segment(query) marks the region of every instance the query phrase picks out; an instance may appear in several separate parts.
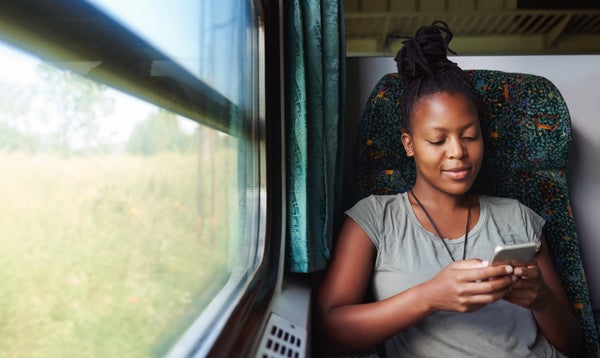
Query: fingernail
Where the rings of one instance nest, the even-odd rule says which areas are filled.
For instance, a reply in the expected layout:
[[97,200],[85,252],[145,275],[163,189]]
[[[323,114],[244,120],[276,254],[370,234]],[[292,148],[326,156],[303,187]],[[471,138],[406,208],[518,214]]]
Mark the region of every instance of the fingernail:
[[481,264],[483,267],[488,266],[489,263],[488,260],[483,260],[481,263]]
[[518,277],[514,275],[512,275],[512,281],[515,282],[518,280]]
[[509,265],[507,265],[506,264],[505,269],[507,273],[512,273],[513,271],[513,267]]

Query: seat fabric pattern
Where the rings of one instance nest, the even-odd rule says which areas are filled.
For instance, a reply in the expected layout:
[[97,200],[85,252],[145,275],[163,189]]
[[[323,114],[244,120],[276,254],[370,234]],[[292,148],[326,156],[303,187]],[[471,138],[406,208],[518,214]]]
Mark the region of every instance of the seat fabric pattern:
[[[557,88],[546,78],[534,75],[487,70],[469,70],[468,74],[475,88],[485,147],[484,162],[473,188],[476,193],[515,198],[526,204],[547,220],[544,231],[555,267],[570,300],[584,328],[586,343],[584,357],[598,357],[598,331],[594,319],[588,287],[583,270],[578,239],[568,193],[565,169],[572,139],[570,116],[563,98]],[[406,156],[401,142],[400,97],[402,86],[398,74],[392,73],[384,76],[377,84],[369,97],[359,126],[356,149],[356,168],[359,199],[372,194],[392,194],[404,192],[411,188],[414,182],[416,169],[413,159]]]

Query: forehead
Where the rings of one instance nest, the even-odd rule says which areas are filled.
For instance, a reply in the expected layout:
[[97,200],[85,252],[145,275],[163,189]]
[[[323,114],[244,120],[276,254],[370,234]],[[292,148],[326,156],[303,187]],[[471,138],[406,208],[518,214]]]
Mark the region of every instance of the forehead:
[[446,128],[451,129],[455,127],[463,127],[478,123],[478,118],[476,109],[470,98],[462,94],[436,93],[421,98],[414,104],[410,123],[413,130],[418,128],[425,129],[429,129],[438,128],[442,129]]

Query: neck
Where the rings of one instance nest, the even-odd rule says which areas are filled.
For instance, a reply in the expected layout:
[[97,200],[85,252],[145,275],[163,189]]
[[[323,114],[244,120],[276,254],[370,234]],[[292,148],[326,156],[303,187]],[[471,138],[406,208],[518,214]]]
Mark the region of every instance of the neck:
[[445,209],[454,210],[458,208],[463,208],[468,206],[467,198],[468,198],[467,193],[459,194],[451,194],[433,190],[425,189],[416,183],[412,190],[422,203],[428,207],[445,208]]

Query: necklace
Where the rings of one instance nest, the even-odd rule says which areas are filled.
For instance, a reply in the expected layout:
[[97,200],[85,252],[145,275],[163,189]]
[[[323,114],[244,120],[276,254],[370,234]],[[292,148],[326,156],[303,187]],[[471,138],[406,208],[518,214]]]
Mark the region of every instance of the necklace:
[[[440,231],[427,211],[411,189],[410,192],[413,197],[419,206],[423,211],[439,237],[452,261],[456,261],[451,252]],[[466,249],[468,237],[470,220],[471,216],[471,206],[469,202],[468,207],[468,214],[466,224],[463,247],[462,260],[465,260],[466,256]]]

